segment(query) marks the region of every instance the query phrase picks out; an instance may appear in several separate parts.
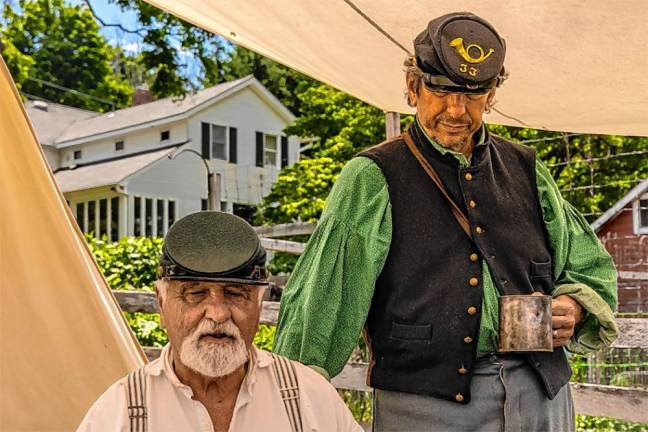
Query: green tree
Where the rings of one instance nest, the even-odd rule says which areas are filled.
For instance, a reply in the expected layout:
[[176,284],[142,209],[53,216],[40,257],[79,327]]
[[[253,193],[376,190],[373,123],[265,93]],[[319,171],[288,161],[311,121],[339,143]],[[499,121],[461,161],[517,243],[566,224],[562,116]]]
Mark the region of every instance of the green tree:
[[501,136],[530,145],[537,150],[538,157],[547,164],[559,187],[563,192],[563,196],[591,220],[608,209],[640,181],[648,177],[648,138],[607,135],[569,134],[525,128],[518,128],[490,125],[490,129]]
[[300,115],[301,100],[298,96],[311,87],[318,84],[313,79],[243,47],[236,46],[230,54],[227,61],[223,63],[223,74],[222,79],[226,81],[243,77],[247,75],[253,75],[287,107],[296,115]]
[[[137,35],[141,38],[142,49],[138,56],[138,61],[147,72],[149,88],[157,98],[172,96],[183,96],[189,91],[216,84],[223,81],[222,63],[227,59],[228,54],[232,49],[232,44],[222,38],[184,21],[157,8],[141,0],[110,0],[123,10],[135,12],[139,24],[138,28],[128,29],[118,24],[107,22],[93,10],[91,0],[84,0],[88,8],[98,21],[107,27],[115,27],[124,32]],[[191,69],[197,65],[199,69],[197,72]]]
[[312,157],[303,159],[282,171],[270,194],[264,198],[258,209],[255,223],[262,224],[284,223],[296,220],[313,221],[319,219],[326,198],[343,165],[359,151],[384,139],[384,117],[381,111],[353,97],[325,85],[319,84],[311,87],[299,95],[301,103],[301,116],[284,131],[288,134],[304,137],[315,137],[319,140],[313,143]]
[[[114,51],[99,32],[99,27],[91,13],[85,7],[68,5],[62,0],[20,0],[18,9],[5,2],[3,13],[3,24],[0,28],[0,38],[3,43],[3,56],[21,92],[67,105],[99,111],[111,110],[112,106],[121,107],[129,104],[132,91],[128,84],[115,75],[110,64]],[[46,81],[75,91],[69,91],[55,88],[46,84]]]

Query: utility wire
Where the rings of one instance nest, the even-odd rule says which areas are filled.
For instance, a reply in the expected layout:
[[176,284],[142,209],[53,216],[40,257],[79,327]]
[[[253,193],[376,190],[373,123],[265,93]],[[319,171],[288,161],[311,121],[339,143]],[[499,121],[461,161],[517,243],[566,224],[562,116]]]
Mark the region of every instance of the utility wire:
[[115,105],[113,102],[103,99],[69,88],[60,85],[52,82],[27,76],[27,79],[34,82],[54,88],[58,90],[69,92],[76,95],[87,98],[95,100],[102,103],[109,104],[111,107],[111,111],[115,111]]

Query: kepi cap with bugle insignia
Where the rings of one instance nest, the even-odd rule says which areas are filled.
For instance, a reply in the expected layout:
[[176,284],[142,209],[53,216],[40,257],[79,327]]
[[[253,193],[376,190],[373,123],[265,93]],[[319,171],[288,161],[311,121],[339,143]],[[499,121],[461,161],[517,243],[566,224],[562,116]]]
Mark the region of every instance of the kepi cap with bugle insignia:
[[158,274],[159,278],[185,280],[201,280],[221,282],[233,282],[259,285],[268,283],[265,265],[266,252],[253,228],[244,219],[231,214],[214,211],[201,211],[184,217],[175,222],[165,236],[163,251]]
[[427,85],[450,88],[457,92],[492,88],[499,84],[504,73],[504,62],[506,50],[505,42],[487,21],[471,13],[461,12],[448,14],[430,21],[426,29],[418,35],[414,41],[414,46],[417,65],[425,75]]

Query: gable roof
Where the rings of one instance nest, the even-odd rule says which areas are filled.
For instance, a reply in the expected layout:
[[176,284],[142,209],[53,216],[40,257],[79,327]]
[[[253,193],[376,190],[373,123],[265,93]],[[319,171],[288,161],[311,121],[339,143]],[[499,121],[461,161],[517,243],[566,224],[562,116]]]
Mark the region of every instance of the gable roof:
[[240,79],[224,83],[187,95],[183,99],[170,97],[100,115],[75,124],[74,127],[68,129],[56,139],[57,147],[65,147],[107,137],[113,135],[126,133],[143,128],[155,125],[165,124],[182,119],[201,109],[208,103],[213,103],[249,86],[256,90],[257,94],[288,122],[294,120],[294,115],[254,77],[250,75]]
[[629,204],[642,196],[646,192],[648,191],[648,179],[645,179],[632,189],[621,199],[595,221],[591,225],[594,231],[598,231],[605,224],[616,216]]
[[118,184],[123,181],[128,177],[162,159],[177,149],[181,143],[153,151],[95,162],[72,169],[67,168],[56,171],[54,175],[60,190],[64,193]]
[[61,135],[74,124],[101,115],[101,113],[90,111],[50,102],[46,102],[27,100],[24,105],[29,118],[33,125],[39,141],[41,145],[53,145],[58,137]]

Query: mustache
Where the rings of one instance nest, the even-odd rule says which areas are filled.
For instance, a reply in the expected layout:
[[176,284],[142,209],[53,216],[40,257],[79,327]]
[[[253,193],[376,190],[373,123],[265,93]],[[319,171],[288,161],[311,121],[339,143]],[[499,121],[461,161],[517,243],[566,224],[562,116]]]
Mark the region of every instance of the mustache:
[[447,124],[451,126],[471,126],[473,121],[469,118],[463,119],[457,119],[446,117],[438,117],[436,122],[441,122]]
[[220,323],[219,323],[207,318],[203,318],[196,327],[192,333],[191,337],[197,340],[204,336],[213,335],[218,335],[224,337],[228,337],[236,340],[240,339],[241,335],[237,326],[230,320]]

